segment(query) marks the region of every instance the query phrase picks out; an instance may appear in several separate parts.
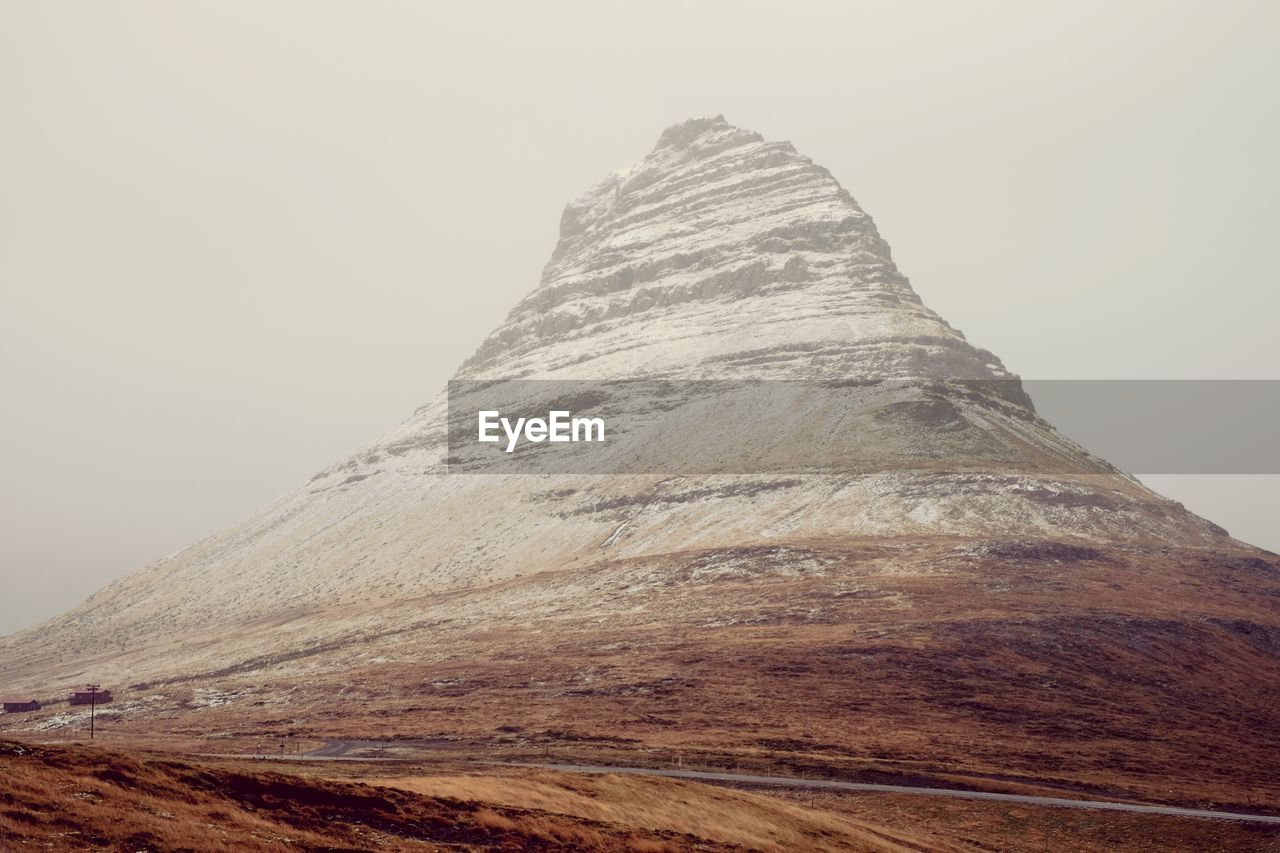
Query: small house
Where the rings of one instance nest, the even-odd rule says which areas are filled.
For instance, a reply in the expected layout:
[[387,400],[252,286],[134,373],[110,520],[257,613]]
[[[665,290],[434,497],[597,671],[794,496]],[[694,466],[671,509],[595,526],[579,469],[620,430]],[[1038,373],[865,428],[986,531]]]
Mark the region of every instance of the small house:
[[17,713],[34,711],[39,710],[41,706],[38,700],[34,699],[7,699],[3,701],[3,709],[4,713]]
[[95,691],[86,688],[74,691],[69,698],[70,705],[88,705],[93,704],[98,705],[108,703],[112,701],[112,695],[109,689],[99,689]]

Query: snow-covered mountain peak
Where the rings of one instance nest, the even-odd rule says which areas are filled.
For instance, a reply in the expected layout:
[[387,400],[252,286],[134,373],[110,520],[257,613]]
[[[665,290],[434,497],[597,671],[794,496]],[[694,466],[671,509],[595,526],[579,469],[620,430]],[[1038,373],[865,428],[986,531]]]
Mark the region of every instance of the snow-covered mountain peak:
[[722,114],[708,117],[695,117],[673,125],[663,131],[655,147],[655,152],[670,148],[680,149],[692,156],[705,155],[709,152],[723,150],[729,147],[762,141],[763,137],[759,133],[738,127],[727,122]]
[[1009,376],[994,355],[970,346],[960,334],[923,305],[897,267],[871,219],[832,175],[786,142],[772,142],[717,117],[692,119],[664,130],[653,150],[634,167],[610,175],[565,207],[559,241],[536,289],[520,302],[458,372],[459,378],[559,377],[621,379],[642,376],[668,378],[874,378],[931,377],[977,378]]
[[[609,175],[566,207],[558,244],[539,282],[459,370],[457,379],[766,379],[843,380],[875,388],[864,418],[806,433],[815,443],[832,434],[873,437],[902,456],[928,462],[909,469],[842,467],[839,456],[827,470],[667,476],[472,475],[448,472],[447,399],[441,393],[390,432],[241,523],[115,583],[69,614],[0,644],[10,674],[58,671],[68,680],[81,677],[90,650],[150,647],[164,654],[128,665],[129,679],[224,668],[227,662],[264,654],[251,630],[270,630],[270,653],[286,660],[302,646],[324,648],[367,630],[412,633],[418,599],[547,572],[661,559],[679,564],[688,554],[822,542],[1027,539],[1220,547],[1225,534],[1091,456],[1036,415],[996,356],[972,345],[917,298],[870,218],[829,172],[783,142],[770,142],[717,116],[673,125],[636,167]],[[765,406],[719,423],[718,445],[744,449],[795,426],[784,406]],[[878,379],[1011,379],[975,395],[961,388],[925,397]],[[124,678],[126,663],[113,659],[100,664]],[[391,626],[382,605],[403,606]]]

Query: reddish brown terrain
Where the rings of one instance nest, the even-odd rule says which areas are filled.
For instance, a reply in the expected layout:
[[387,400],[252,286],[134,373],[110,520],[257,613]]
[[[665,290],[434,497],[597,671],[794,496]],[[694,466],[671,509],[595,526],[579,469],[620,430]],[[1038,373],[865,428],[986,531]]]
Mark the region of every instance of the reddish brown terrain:
[[[319,664],[303,684],[286,675],[308,663],[304,656],[244,677],[217,674],[229,704],[203,708],[181,704],[212,676],[135,688],[174,699],[123,715],[115,726],[127,731],[266,736],[439,739],[529,756],[548,751],[640,764],[683,759],[849,776],[883,773],[1026,782],[1161,802],[1280,807],[1280,705],[1266,685],[1280,684],[1280,581],[1275,558],[1234,553],[1092,548],[1053,542],[977,543],[943,540],[924,543],[796,543],[780,564],[777,549],[745,549],[738,561],[746,570],[719,571],[695,554],[541,576],[474,593],[494,617],[452,631],[444,624],[425,645],[413,637],[367,638],[359,646],[378,660],[333,672]],[[647,607],[634,611],[625,591],[643,581]],[[810,571],[793,571],[802,551]]]
[[6,848],[226,851],[263,850],[515,850],[522,849],[621,851],[738,850],[767,847],[885,851],[922,850],[923,838],[909,831],[895,832],[846,816],[809,809],[782,800],[684,783],[617,778],[583,782],[505,777],[487,780],[479,777],[370,777],[368,767],[349,768],[368,778],[357,780],[330,774],[281,772],[260,762],[210,763],[82,748],[51,748],[0,741],[0,839]]
[[[254,668],[130,686],[98,718],[106,743],[208,752],[308,752],[330,739],[384,741],[383,746],[350,753],[447,763],[504,760],[692,768],[1140,801],[1251,812],[1280,813],[1280,710],[1265,685],[1280,683],[1277,560],[1259,553],[1098,548],[1054,542],[985,543],[939,539],[914,543],[811,541],[777,549],[745,549],[729,564],[692,553],[534,576],[467,593],[470,608],[493,616],[453,629],[442,623],[426,645],[415,635],[363,636],[357,647],[372,660],[355,667],[325,665],[339,651],[329,647]],[[57,706],[4,720],[29,738],[83,737],[83,720]],[[1062,826],[1111,826],[1123,816],[1068,815],[1049,809]],[[969,803],[926,806],[983,815],[978,827],[1010,807]],[[632,608],[626,591],[643,582],[646,608]],[[1249,837],[1274,838],[1277,830],[1254,827]],[[1225,832],[1226,823],[1208,820],[1202,832]],[[432,601],[419,602],[422,619],[432,620]]]
[[81,746],[51,747],[0,741],[0,840],[6,849],[173,851],[340,850],[549,850],[640,851],[721,850],[912,851],[1186,849],[1235,851],[1280,850],[1280,838],[1273,829],[1238,823],[883,794],[788,793],[773,789],[750,791],[668,779],[478,767],[446,762],[418,763],[283,764],[267,760],[177,758],[160,753],[115,751]]

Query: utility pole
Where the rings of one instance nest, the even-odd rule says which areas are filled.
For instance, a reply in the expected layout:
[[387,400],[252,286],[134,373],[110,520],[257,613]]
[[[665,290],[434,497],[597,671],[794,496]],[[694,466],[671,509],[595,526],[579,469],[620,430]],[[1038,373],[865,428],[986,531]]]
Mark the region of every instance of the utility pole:
[[90,729],[91,741],[95,737],[95,720],[96,696],[100,689],[100,685],[94,684],[87,685],[87,690],[90,695],[90,706],[91,710],[90,717]]

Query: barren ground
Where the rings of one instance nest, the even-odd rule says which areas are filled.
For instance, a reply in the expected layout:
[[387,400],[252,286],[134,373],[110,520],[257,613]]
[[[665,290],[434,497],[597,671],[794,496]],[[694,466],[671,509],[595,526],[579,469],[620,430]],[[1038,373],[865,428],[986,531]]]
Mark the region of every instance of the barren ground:
[[508,768],[482,768],[445,762],[419,763],[284,764],[268,760],[196,759],[142,751],[124,752],[84,746],[50,747],[0,741],[0,837],[8,849],[253,850],[398,850],[421,849],[744,850],[965,851],[988,850],[1193,850],[1255,851],[1280,849],[1280,830],[1248,824],[886,795],[793,794],[742,790],[667,779],[612,775],[590,776]]
[[[386,742],[379,755],[410,758],[414,773],[382,766],[380,784],[438,793],[461,780],[403,781],[408,777],[438,777],[445,766],[476,773],[476,761],[523,760],[698,768],[1118,799],[1247,812],[1280,812],[1280,607],[1280,577],[1274,557],[1256,553],[1090,548],[1064,543],[795,543],[782,561],[773,550],[746,549],[731,559],[687,554],[551,573],[453,596],[447,607],[481,614],[466,620],[443,617],[440,602],[418,601],[424,628],[230,665],[224,671],[123,686],[100,718],[102,744],[129,750],[164,749],[187,753],[304,752],[335,738]],[[1168,837],[1165,847],[1267,849],[1275,833],[1230,824],[881,796],[817,796],[823,812],[902,832],[928,825],[935,850],[942,839],[1002,849],[1011,837],[1036,839],[1054,849],[1153,849],[1142,839]],[[83,738],[83,712],[54,704],[39,713],[0,718],[4,733],[29,743]],[[623,828],[598,803],[626,802],[621,785],[647,785],[669,793],[694,783],[615,781],[558,812]],[[542,808],[493,782],[510,774],[490,769],[492,786],[465,796],[518,808]],[[344,764],[325,769],[290,765],[287,772],[330,775],[354,772]],[[657,819],[643,829],[685,833],[692,823]],[[773,791],[758,795],[782,804],[788,795]],[[547,789],[521,783],[521,796]]]

